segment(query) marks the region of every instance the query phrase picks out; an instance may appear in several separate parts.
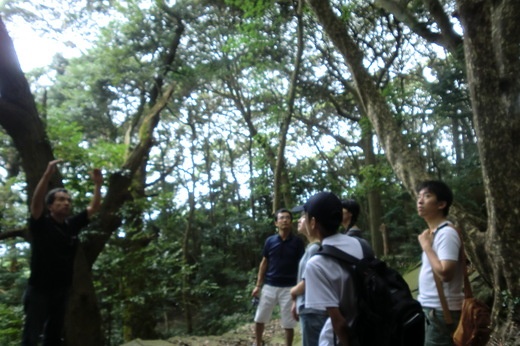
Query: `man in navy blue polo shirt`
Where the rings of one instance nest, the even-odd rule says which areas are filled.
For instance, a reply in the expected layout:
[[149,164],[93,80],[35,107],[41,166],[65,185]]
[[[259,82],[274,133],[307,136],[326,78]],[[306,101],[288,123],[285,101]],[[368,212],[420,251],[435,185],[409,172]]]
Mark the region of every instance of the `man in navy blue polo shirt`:
[[292,233],[292,215],[290,211],[286,209],[279,209],[275,214],[275,225],[278,230],[277,234],[268,237],[264,245],[262,253],[263,257],[259,267],[256,285],[251,295],[257,297],[260,293],[260,301],[255,316],[255,326],[256,346],[262,345],[262,339],[265,325],[270,319],[274,308],[277,304],[280,306],[281,318],[281,325],[285,330],[286,342],[286,346],[291,346],[293,341],[294,331],[297,321],[293,318],[291,313],[292,301],[290,290],[296,283],[299,262],[305,250],[305,246],[303,240]]

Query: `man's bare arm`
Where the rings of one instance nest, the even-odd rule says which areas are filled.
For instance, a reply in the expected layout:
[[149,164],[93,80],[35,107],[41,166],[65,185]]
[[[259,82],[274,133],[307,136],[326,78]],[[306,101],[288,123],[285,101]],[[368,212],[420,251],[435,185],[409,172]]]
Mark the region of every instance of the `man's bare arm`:
[[349,338],[347,330],[348,330],[348,324],[346,320],[340,312],[339,308],[335,307],[327,307],[327,311],[331,320],[334,332],[338,338],[341,346],[349,346]]
[[258,272],[256,285],[252,292],[252,296],[258,296],[258,294],[260,290],[264,280],[268,264],[268,261],[266,257],[263,257],[261,262],[259,266],[259,270]]
[[87,209],[87,214],[90,219],[100,208],[101,206],[101,187],[103,183],[103,177],[100,169],[95,168],[92,173],[91,176],[94,183],[94,193],[91,201]]
[[48,185],[53,175],[57,170],[57,164],[62,162],[61,158],[49,162],[45,171],[37,185],[33,194],[30,207],[31,216],[35,219],[40,218],[43,213],[45,209],[45,201],[44,201],[46,193],[47,193]]

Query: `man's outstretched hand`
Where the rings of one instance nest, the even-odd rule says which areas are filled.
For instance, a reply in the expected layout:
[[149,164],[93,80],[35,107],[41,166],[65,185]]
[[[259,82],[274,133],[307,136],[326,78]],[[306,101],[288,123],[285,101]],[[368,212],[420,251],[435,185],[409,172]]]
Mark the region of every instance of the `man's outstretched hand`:
[[94,184],[99,186],[102,185],[103,181],[103,178],[101,170],[98,168],[94,168],[92,172],[91,173],[91,177],[94,183]]

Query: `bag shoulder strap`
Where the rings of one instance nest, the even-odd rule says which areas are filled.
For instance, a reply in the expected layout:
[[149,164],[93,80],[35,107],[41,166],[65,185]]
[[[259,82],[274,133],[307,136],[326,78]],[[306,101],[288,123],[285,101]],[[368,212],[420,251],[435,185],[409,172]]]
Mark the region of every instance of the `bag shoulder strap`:
[[[330,245],[321,245],[320,249],[313,255],[319,255],[328,256],[337,260],[342,264],[346,264],[346,267],[349,272],[353,270],[353,266],[358,264],[360,261],[359,259],[341,250],[334,246]],[[337,336],[335,332],[333,334],[334,338],[333,345],[339,345]],[[360,241],[362,248],[364,243]]]
[[443,315],[446,322],[446,324],[450,325],[453,324],[453,320],[450,312],[449,309],[442,284],[439,277],[434,273],[433,274],[434,278],[439,297],[443,312]]
[[[328,245],[322,245],[320,249],[318,250],[317,254],[320,254],[332,257],[347,263],[350,264],[358,264],[361,260],[341,250],[334,246]],[[360,244],[362,248],[363,259],[370,259],[375,257],[372,249],[367,240],[361,238],[353,237],[352,238],[357,240]]]
[[[465,249],[463,239],[460,229],[452,225],[451,225],[456,231],[459,237],[461,244],[459,255],[459,259],[463,266],[464,282],[464,294],[465,298],[469,298],[473,296],[472,293],[471,284],[470,284],[467,271]],[[434,278],[435,282],[442,308],[444,317],[447,324],[453,324],[453,320],[450,312],[448,306],[443,287],[441,281],[439,277],[433,273]],[[440,227],[443,228],[446,224]]]
[[[451,325],[454,323],[448,306],[443,287],[441,280],[435,273],[432,267],[432,271],[437,290],[439,297],[440,302],[442,307],[443,313],[444,318],[446,322],[446,324]],[[441,226],[436,229],[436,232],[448,225],[448,221]],[[460,252],[459,254],[459,259],[460,257]]]
[[315,253],[318,254],[323,255],[335,258],[345,263],[355,265],[359,263],[360,261],[359,259],[341,250],[334,246],[328,245],[322,245],[320,249]]
[[473,297],[473,294],[470,281],[469,282],[469,278],[467,266],[467,262],[464,243],[462,234],[460,229],[454,226],[453,228],[456,230],[459,236],[461,243],[461,247],[459,257],[463,266],[464,284],[464,296],[465,298],[469,298]]
[[374,258],[375,256],[375,255],[372,248],[366,239],[362,238],[357,238],[361,245],[363,253],[363,258]]

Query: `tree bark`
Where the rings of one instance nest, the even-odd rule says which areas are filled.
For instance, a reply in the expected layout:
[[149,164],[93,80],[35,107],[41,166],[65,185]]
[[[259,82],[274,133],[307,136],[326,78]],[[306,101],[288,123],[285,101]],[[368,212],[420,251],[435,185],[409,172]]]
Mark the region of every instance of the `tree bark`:
[[[82,247],[79,247],[75,260],[75,273],[69,303],[69,307],[66,318],[65,333],[65,338],[67,345],[83,346],[100,345],[104,345],[104,337],[101,328],[102,320],[93,283],[92,272],[88,264]],[[82,321],[82,323],[77,322]]]
[[[384,252],[384,244],[382,234],[380,231],[380,227],[382,223],[382,208],[380,190],[373,186],[369,186],[367,196],[368,206],[368,223],[372,242],[372,247],[376,256],[382,256]],[[365,166],[370,166],[377,167],[376,159],[374,154],[373,139],[373,135],[371,130],[363,130],[362,147],[365,158]]]
[[520,71],[520,27],[517,22],[520,11],[520,2],[515,0],[493,1],[479,1],[457,0],[461,22],[464,28],[464,44],[468,81],[472,103],[473,115],[485,188],[487,213],[488,215],[485,250],[491,264],[494,293],[495,298],[493,308],[494,340],[507,344],[514,341],[519,333],[520,317],[520,304],[514,302],[520,295],[520,259],[515,254],[520,244],[518,233],[520,226],[520,182],[518,178],[520,171],[520,104],[518,100],[520,93],[520,82],[518,78]]
[[[26,176],[27,186],[27,195],[31,196],[49,161],[54,159],[53,153],[42,122],[40,118],[28,83],[19,64],[12,40],[7,31],[5,25],[0,16],[0,124],[12,139],[16,149],[21,158],[21,163]],[[61,177],[57,173],[52,179],[49,188],[61,186]]]
[[[197,252],[196,248],[198,241],[198,233],[194,226],[195,208],[195,200],[194,191],[189,191],[188,201],[189,205],[188,220],[184,234],[183,245],[183,261],[185,266],[193,266],[197,261]],[[182,301],[186,325],[186,332],[191,335],[194,329],[193,318],[195,308],[192,287],[193,274],[188,269],[182,278]],[[195,186],[195,180],[191,183]]]

